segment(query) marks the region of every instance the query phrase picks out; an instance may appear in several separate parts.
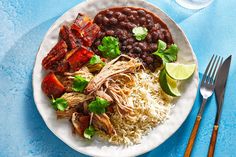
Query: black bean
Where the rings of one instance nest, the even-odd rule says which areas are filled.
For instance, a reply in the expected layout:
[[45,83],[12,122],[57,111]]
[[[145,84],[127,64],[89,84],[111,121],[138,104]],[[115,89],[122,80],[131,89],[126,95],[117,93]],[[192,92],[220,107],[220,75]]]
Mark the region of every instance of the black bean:
[[153,19],[152,15],[148,14],[147,13],[145,17],[147,17],[145,18],[153,21]]
[[134,10],[132,12],[131,10],[131,14],[134,16],[137,16],[138,14],[138,12]]
[[145,25],[146,23],[146,18],[145,17],[141,17],[139,20],[139,22],[141,25]]
[[137,45],[143,50],[141,51],[146,51],[147,47],[147,44],[145,42],[141,42]]
[[134,22],[135,21],[135,17],[133,15],[129,15],[131,16],[128,16],[128,18],[130,22]]
[[157,43],[154,43],[150,44],[150,50],[153,52],[157,50]]
[[126,28],[130,30],[134,28],[136,25],[129,22],[127,23],[126,24]]
[[110,24],[115,25],[117,24],[118,20],[116,18],[112,17],[109,21],[110,21]]
[[107,30],[106,33],[106,35],[111,36],[115,35],[114,34],[114,31],[112,30]]
[[119,17],[122,13],[118,11],[119,12],[116,12],[114,13],[115,17]]
[[135,47],[138,47],[139,43],[140,42],[136,42],[132,45]]
[[127,45],[129,44],[126,39],[125,41],[123,41],[122,45],[126,46]]
[[120,26],[122,27],[126,27],[126,22],[122,21],[121,23],[120,21]]
[[148,19],[147,22],[147,27],[150,31],[154,26],[154,22],[152,20]]
[[103,17],[103,23],[104,25],[108,24],[109,20],[107,17]]
[[153,62],[153,58],[151,56],[147,56],[145,59],[145,61],[149,64],[151,64]]
[[148,56],[146,54],[142,54],[141,57],[143,59],[144,59]]
[[132,45],[133,44],[135,40],[132,38],[130,38],[126,40],[127,44],[128,44]]
[[137,11],[139,16],[145,16],[146,14],[147,13],[143,10],[139,10]]
[[146,37],[146,41],[150,43],[151,41],[152,43],[152,38],[151,34],[148,34]]
[[159,29],[161,28],[161,25],[158,23],[156,23],[154,27],[158,30]]
[[131,14],[131,9],[129,8],[124,8],[123,11],[124,14],[129,15]]
[[133,50],[135,53],[141,53],[142,52],[141,48],[137,47],[134,47]]
[[125,51],[126,50],[126,46],[121,46],[121,51]]
[[119,14],[121,15],[117,16],[117,18],[119,21],[123,21],[124,20],[128,17],[127,16],[123,14]]
[[113,11],[109,10],[108,10],[106,14],[106,15],[108,18],[112,17],[113,13]]
[[173,42],[172,39],[171,34],[168,32],[165,37],[166,40],[168,44],[171,44]]
[[153,32],[151,33],[152,37],[152,41],[155,42],[157,41],[159,37],[159,33],[157,32]]
[[119,36],[123,34],[123,31],[121,29],[117,29],[115,32],[116,35]]
[[102,22],[102,16],[103,18],[102,14],[98,14],[95,20],[95,21],[97,24],[101,24]]
[[127,50],[131,50],[132,49],[132,45],[128,45],[126,48]]

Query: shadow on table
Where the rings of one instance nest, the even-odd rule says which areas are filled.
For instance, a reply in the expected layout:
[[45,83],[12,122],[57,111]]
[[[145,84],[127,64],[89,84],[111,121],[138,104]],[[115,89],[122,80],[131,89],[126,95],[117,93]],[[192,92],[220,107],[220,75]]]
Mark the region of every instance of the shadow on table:
[[[15,132],[20,132],[20,137],[16,138],[16,140],[10,142],[18,142],[22,144],[18,146],[18,150],[14,153],[19,153],[20,156],[42,156],[46,157],[57,156],[57,157],[64,156],[62,157],[71,156],[85,156],[70,148],[55,136],[53,134],[46,126],[38,112],[35,105],[33,97],[32,80],[32,72],[37,51],[40,44],[45,33],[50,26],[58,17],[53,18],[48,20],[33,28],[27,33],[20,38],[11,48],[8,52],[6,52],[3,60],[0,65],[1,71],[7,78],[9,92],[11,92],[10,89],[16,89],[16,98],[12,98],[20,101],[12,103],[18,105],[18,109],[23,111],[22,115],[18,115],[20,119],[14,121],[21,121],[19,130],[13,132],[16,134]],[[22,137],[25,141],[19,141]],[[13,106],[10,107],[13,108]]]

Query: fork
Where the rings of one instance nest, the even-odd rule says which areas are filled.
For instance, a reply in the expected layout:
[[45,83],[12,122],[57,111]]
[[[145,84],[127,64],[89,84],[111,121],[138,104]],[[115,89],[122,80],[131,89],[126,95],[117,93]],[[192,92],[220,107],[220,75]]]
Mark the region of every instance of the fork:
[[[192,130],[184,156],[185,157],[190,157],[191,153],[195,140],[198,130],[202,118],[202,114],[204,110],[205,105],[209,97],[211,97],[213,93],[215,86],[215,81],[217,73],[219,68],[222,63],[223,58],[219,56],[215,55],[214,54],[211,58],[210,62],[208,64],[203,76],[200,87],[200,92],[202,96],[203,97],[201,106],[199,110],[195,121],[194,126]],[[221,59],[221,63],[220,61]]]

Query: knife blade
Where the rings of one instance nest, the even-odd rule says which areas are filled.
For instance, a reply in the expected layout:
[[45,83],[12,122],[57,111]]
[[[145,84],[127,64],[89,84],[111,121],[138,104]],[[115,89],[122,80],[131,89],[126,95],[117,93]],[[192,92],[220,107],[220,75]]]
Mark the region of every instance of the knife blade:
[[217,105],[217,113],[215,121],[215,124],[218,125],[219,123],[222,107],[224,99],[225,89],[227,80],[230,67],[231,61],[232,56],[230,55],[223,63],[221,66],[217,75],[215,90]]
[[214,125],[211,137],[211,139],[208,151],[208,157],[213,157],[214,155],[215,147],[217,139],[218,130],[219,126],[219,123],[221,112],[224,99],[225,89],[228,76],[230,66],[231,62],[231,56],[232,58],[231,54],[223,63],[220,67],[219,70],[217,74],[215,90],[217,105],[217,111]]

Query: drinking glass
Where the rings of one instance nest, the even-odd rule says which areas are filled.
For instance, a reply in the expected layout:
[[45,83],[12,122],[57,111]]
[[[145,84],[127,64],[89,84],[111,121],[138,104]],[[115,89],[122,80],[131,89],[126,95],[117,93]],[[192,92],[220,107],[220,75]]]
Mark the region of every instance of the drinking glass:
[[213,0],[176,0],[177,3],[182,6],[189,9],[201,9],[206,7],[211,4]]

